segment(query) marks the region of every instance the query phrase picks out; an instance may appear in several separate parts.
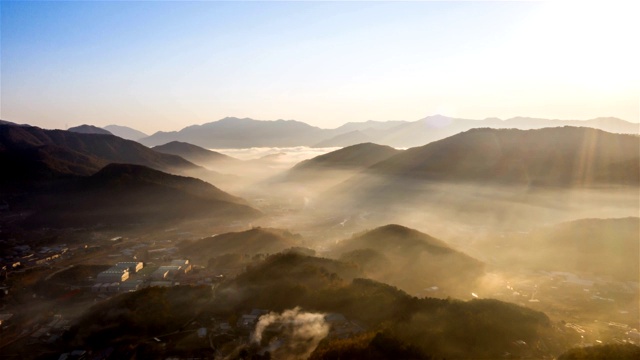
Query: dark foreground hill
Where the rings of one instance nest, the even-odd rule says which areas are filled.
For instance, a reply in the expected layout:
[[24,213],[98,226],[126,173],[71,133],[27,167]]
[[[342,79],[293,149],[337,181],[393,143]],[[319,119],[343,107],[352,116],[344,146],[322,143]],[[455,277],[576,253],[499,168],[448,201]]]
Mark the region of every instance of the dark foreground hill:
[[154,150],[162,153],[176,155],[195,163],[203,166],[210,165],[219,165],[239,163],[240,161],[232,157],[191,144],[177,141],[173,141],[163,145],[159,145],[152,148]]
[[[222,356],[251,358],[265,351],[270,338],[277,337],[283,341],[282,346],[270,349],[273,358],[290,358],[292,353],[303,351],[313,358],[350,358],[349,354],[362,347],[386,353],[385,359],[411,354],[411,358],[496,359],[507,353],[516,358],[551,358],[567,348],[565,335],[558,331],[545,314],[512,304],[489,299],[464,302],[450,299],[416,298],[392,287],[375,281],[355,278],[357,271],[350,265],[333,260],[304,256],[290,253],[274,255],[232,280],[220,284],[212,294],[210,287],[195,287],[151,288],[118,296],[95,305],[73,326],[61,347],[74,348],[80,346],[95,353],[111,347],[115,356],[135,353],[137,358],[160,358],[179,349],[203,321],[227,322],[239,334],[232,336],[214,336],[210,338]],[[284,327],[267,327],[264,340],[238,347],[237,339],[245,339],[253,331],[254,323],[247,330],[237,320],[253,309],[262,309],[276,313],[288,310],[297,316],[290,323],[300,327],[310,323],[314,327],[304,327],[306,341],[296,343]],[[329,335],[320,331],[324,321],[309,313],[334,314]],[[182,351],[210,348],[210,341],[205,339]],[[155,346],[153,338],[162,335],[163,346]],[[340,340],[344,336],[350,336],[350,341]],[[190,321],[196,321],[195,327],[189,327]]]
[[199,167],[177,156],[159,153],[148,148],[136,142],[122,139],[113,135],[77,133],[60,130],[45,130],[35,127],[4,125],[0,125],[0,166],[10,171],[3,171],[0,179],[5,182],[29,182],[73,175],[86,176],[91,175],[110,163],[124,163],[140,165],[171,173],[182,173],[190,171],[199,171]]
[[224,192],[212,185],[197,179],[167,174],[162,172],[138,165],[110,164],[92,176],[78,179],[71,183],[66,183],[60,188],[42,198],[36,212],[26,220],[26,225],[54,228],[139,225],[174,223],[180,221],[191,221],[210,219],[211,223],[224,223],[236,220],[252,218],[261,215],[258,211],[252,208],[242,199]]
[[442,241],[421,232],[398,225],[387,225],[355,235],[338,243],[334,252],[340,254],[342,260],[355,262],[372,278],[389,283],[415,294],[424,294],[429,291],[441,296],[446,295],[468,296],[472,290],[475,282],[484,274],[484,265],[479,261],[463,253],[456,251]]
[[372,166],[370,172],[381,175],[444,182],[476,182],[502,184],[524,184],[546,186],[594,186],[608,184],[636,186],[640,184],[640,136],[615,134],[589,128],[563,127],[534,130],[496,129],[475,129],[423,146],[411,149]]

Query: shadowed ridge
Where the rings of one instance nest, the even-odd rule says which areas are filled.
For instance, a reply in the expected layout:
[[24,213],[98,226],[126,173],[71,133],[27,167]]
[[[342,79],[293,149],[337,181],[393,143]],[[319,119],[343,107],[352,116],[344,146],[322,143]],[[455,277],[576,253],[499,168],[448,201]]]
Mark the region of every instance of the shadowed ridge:
[[231,195],[206,182],[199,179],[169,174],[143,166],[128,164],[114,164],[108,165],[90,177],[87,183],[98,187],[105,186],[121,186],[125,187],[152,184],[173,188],[200,197],[239,204],[248,205],[245,200]]
[[[46,130],[35,127],[24,126],[0,125],[0,159],[4,158],[3,163],[16,163],[19,158],[20,167],[25,168],[24,172],[31,173],[29,167],[39,168],[45,177],[53,177],[61,175],[76,175],[85,176],[93,173],[110,163],[126,163],[147,166],[158,170],[172,172],[195,171],[201,168],[178,156],[160,153],[152,150],[136,142],[119,138],[113,135],[103,134],[86,134],[60,130]],[[8,173],[3,175],[10,177],[15,175]],[[56,151],[42,151],[38,149],[47,149]]]
[[162,145],[155,146],[151,149],[162,153],[176,155],[198,164],[213,163],[239,163],[239,160],[227,155],[200,147],[189,143],[177,141],[173,141]]
[[259,217],[261,213],[247,205],[246,201],[225,192],[212,185],[198,179],[168,174],[142,166],[127,164],[109,164],[94,175],[84,178],[79,178],[68,186],[59,188],[55,193],[48,195],[46,202],[42,202],[33,215],[24,221],[26,226],[34,226],[60,228],[76,227],[117,226],[167,225],[187,221],[206,221],[211,224],[227,223],[231,221]]
[[68,128],[67,131],[78,133],[87,134],[96,134],[109,135],[113,135],[111,132],[105,129],[101,128],[91,125],[84,124],[79,126]]

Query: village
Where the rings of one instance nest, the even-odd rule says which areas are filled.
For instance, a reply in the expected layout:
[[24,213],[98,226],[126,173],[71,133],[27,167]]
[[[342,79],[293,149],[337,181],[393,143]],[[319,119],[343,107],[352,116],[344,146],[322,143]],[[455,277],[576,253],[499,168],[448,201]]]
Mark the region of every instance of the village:
[[[109,359],[114,349],[96,354],[83,349],[57,354],[51,352],[82,313],[92,306],[123,293],[136,291],[148,287],[170,287],[182,285],[206,286],[214,290],[219,283],[242,272],[253,262],[262,260],[262,257],[244,256],[244,266],[226,267],[211,267],[193,264],[190,260],[180,257],[175,242],[171,240],[151,240],[146,242],[117,236],[92,243],[33,248],[27,245],[16,245],[0,259],[1,278],[0,286],[0,350],[6,355],[28,346],[32,354],[23,358],[80,359]],[[214,358],[219,353],[218,344],[232,340],[234,344],[250,344],[253,331],[261,315],[269,314],[270,309],[248,309],[246,313],[239,313],[228,319],[205,318],[194,319],[181,331],[181,335],[193,338],[190,347],[209,350],[198,354],[203,358]],[[362,332],[366,327],[340,314],[326,314],[325,318],[331,329],[328,336],[343,338]],[[175,341],[175,334],[160,334],[149,341],[154,346],[165,346],[167,342]],[[287,340],[280,338],[266,343],[265,348],[275,350]]]

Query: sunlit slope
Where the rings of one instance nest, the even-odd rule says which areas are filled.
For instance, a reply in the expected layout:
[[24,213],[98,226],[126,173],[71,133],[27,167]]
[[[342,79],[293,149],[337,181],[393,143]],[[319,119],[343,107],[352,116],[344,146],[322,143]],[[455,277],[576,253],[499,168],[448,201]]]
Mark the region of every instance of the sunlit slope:
[[110,164],[92,176],[78,180],[72,184],[68,184],[55,193],[47,196],[34,215],[26,221],[34,226],[63,227],[89,227],[101,225],[121,225],[162,224],[203,219],[209,219],[213,223],[222,223],[240,219],[252,218],[261,215],[258,211],[248,206],[244,200],[224,192],[212,185],[197,179],[167,174],[162,172],[138,165]]
[[291,172],[297,172],[327,169],[363,169],[400,153],[401,151],[388,146],[374,144],[372,143],[363,143],[355,145],[349,146],[338,150],[303,161],[292,168]]
[[326,189],[336,185],[372,165],[401,152],[391,147],[369,143],[362,143],[340,149],[299,162],[293,167],[266,180],[264,185],[269,187],[269,191],[273,193],[277,191],[284,196],[294,193],[303,198],[313,198]]
[[525,234],[513,234],[502,240],[501,253],[494,256],[505,261],[506,267],[517,263],[519,267],[528,267],[538,270],[563,271],[600,276],[612,277],[621,281],[637,281],[640,273],[640,218],[634,217],[613,219],[583,219],[540,228]]
[[378,143],[401,147],[414,147],[440,140],[471,129],[480,128],[511,129],[518,129],[525,130],[567,126],[584,127],[603,130],[608,132],[626,134],[640,134],[640,127],[637,123],[633,123],[615,118],[599,118],[587,120],[555,120],[538,118],[516,117],[504,120],[496,118],[489,118],[478,120],[456,118],[440,115],[434,115],[412,122],[408,122],[382,132],[371,140]]
[[358,234],[350,238],[342,240],[336,245],[335,252],[340,255],[341,259],[355,262],[363,268],[367,274],[378,280],[390,283],[412,293],[423,294],[430,289],[440,295],[451,295],[468,296],[473,290],[474,282],[484,274],[484,265],[479,261],[448,246],[445,242],[415,230],[398,225],[388,225]]
[[640,210],[638,200],[640,193],[640,137],[634,135],[614,134],[588,128],[564,127],[532,130],[498,129],[474,129],[419,147],[409,149],[371,166],[320,194],[317,207],[344,218],[357,214],[376,218],[376,223],[402,223],[414,227],[427,228],[429,223],[446,224],[452,229],[458,226],[473,226],[515,229],[528,229],[546,223],[555,223],[581,218],[606,218],[636,216]]
[[589,128],[564,127],[533,130],[499,129],[473,129],[421,147],[413,148],[372,166],[369,171],[375,174],[433,181],[456,182],[476,182],[502,184],[526,184],[534,186],[589,186],[619,184],[638,186],[640,173],[640,138],[634,135],[614,134]]

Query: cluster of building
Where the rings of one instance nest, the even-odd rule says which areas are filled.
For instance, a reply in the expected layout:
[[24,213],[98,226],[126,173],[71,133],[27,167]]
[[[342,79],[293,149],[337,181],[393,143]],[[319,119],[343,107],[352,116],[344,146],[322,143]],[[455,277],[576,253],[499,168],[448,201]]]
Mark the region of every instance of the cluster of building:
[[2,269],[3,276],[5,276],[12,271],[27,267],[31,267],[45,265],[60,258],[70,250],[64,243],[60,245],[51,247],[42,247],[37,250],[32,249],[30,245],[18,245],[13,247],[0,257],[0,269]]
[[112,293],[134,291],[141,287],[142,281],[138,280],[130,280],[131,275],[136,273],[141,270],[144,266],[143,262],[131,261],[133,262],[120,262],[105,271],[99,273],[96,277],[95,283],[92,288],[92,292],[103,293]]
[[106,270],[101,272],[96,276],[95,283],[91,290],[96,293],[113,293],[134,291],[144,286],[172,286],[177,284],[176,280],[193,270],[189,260],[186,259],[172,260],[169,265],[160,266],[147,277],[140,279],[135,276],[144,266],[143,262],[136,261],[124,262],[119,262],[113,266]]
[[176,260],[172,260],[170,265],[161,266],[152,273],[151,276],[152,279],[151,286],[170,286],[177,277],[188,273],[192,270],[192,266],[188,259],[180,259]]

